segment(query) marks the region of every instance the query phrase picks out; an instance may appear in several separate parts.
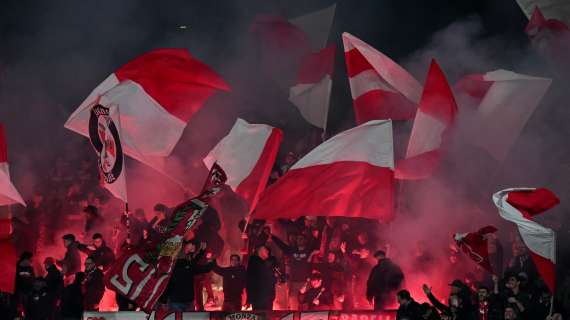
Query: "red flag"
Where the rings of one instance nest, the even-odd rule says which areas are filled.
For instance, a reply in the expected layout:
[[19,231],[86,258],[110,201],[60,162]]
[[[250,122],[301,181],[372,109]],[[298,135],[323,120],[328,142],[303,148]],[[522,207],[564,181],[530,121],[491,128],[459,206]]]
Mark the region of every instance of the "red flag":
[[498,209],[501,217],[516,224],[522,239],[529,251],[532,259],[539,273],[552,293],[554,293],[555,287],[556,270],[555,266],[556,262],[556,236],[554,231],[533,221],[534,216],[538,215],[555,206],[560,202],[557,196],[549,190],[544,188],[535,189],[531,188],[512,188],[497,192],[493,196],[493,200]]
[[432,60],[417,113],[414,122],[407,150],[406,159],[402,160],[397,164],[395,176],[399,179],[421,179],[429,177],[435,170],[439,164],[440,154],[440,150],[444,135],[449,128],[453,126],[457,112],[457,106],[451,89],[442,71],[436,62]]
[[352,95],[357,125],[376,119],[408,120],[413,118],[416,112],[416,103],[420,101],[421,91],[421,86],[418,81],[403,68],[386,56],[363,41],[348,33],[343,33],[343,42],[351,92]]
[[558,69],[563,67],[566,72],[570,68],[570,64],[568,60],[568,56],[570,53],[570,28],[562,21],[555,19],[546,19],[540,9],[536,7],[525,30],[535,48],[547,58],[553,62]]
[[332,84],[332,77],[334,66],[335,46],[330,46],[320,51],[306,55],[303,59],[297,77],[297,83],[290,90],[289,100],[297,107],[306,121],[317,127],[325,129],[327,120]]
[[293,165],[287,173],[265,191],[260,200],[254,216],[261,219],[294,218],[307,215],[318,216],[341,216],[374,218],[389,222],[393,217],[393,145],[391,120],[374,120],[338,134],[318,146]]
[[227,184],[249,204],[250,210],[254,209],[260,194],[264,191],[270,176],[281,142],[283,138],[283,134],[281,130],[264,124],[251,124],[242,119],[238,118],[228,135],[223,138],[210,152],[203,160],[207,168],[211,168],[214,163],[218,164],[228,176],[228,180]]
[[218,192],[227,179],[222,169],[215,164],[211,170],[202,192],[198,197],[189,200],[179,205],[175,208],[169,225],[166,232],[156,241],[127,251],[117,259],[105,275],[105,280],[107,287],[135,302],[143,310],[148,313],[152,311],[157,301],[165,290],[172,273],[173,267],[182,245],[183,237],[186,232],[194,227],[207,208],[209,200]]
[[228,91],[230,87],[210,67],[190,55],[187,49],[166,48],[154,50],[142,55],[123,65],[99,84],[69,118],[65,124],[67,128],[89,138],[89,122],[91,108],[97,104],[107,107],[115,105],[120,109],[124,153],[129,156],[142,162],[165,174],[164,160],[173,150],[180,138],[188,122],[192,117],[214,93],[221,90]]
[[14,291],[15,280],[16,272],[16,264],[18,259],[17,255],[16,250],[10,238],[1,238],[0,241],[0,291],[3,292],[13,293]]
[[475,232],[464,234],[455,233],[454,237],[459,247],[476,263],[491,273],[494,273],[489,259],[487,234],[494,233],[498,230],[493,226],[486,226]]

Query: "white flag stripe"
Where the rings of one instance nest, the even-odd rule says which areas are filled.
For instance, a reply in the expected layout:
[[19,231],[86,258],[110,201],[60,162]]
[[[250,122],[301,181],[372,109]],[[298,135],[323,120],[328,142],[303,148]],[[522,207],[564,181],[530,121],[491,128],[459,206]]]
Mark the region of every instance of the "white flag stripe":
[[234,191],[245,178],[247,178],[254,168],[263,151],[267,141],[272,132],[273,127],[261,124],[250,124],[242,119],[238,118],[231,130],[210,152],[203,160],[209,170],[216,161],[228,175],[228,181],[226,182]]
[[321,81],[315,84],[298,84],[290,89],[290,93],[289,100],[298,108],[304,119],[313,125],[320,128],[326,129],[326,125],[330,100],[330,94],[332,87],[332,79],[327,73]]
[[90,109],[99,98],[108,91],[120,83],[119,81],[113,72],[102,83],[97,86],[81,104],[70,116],[64,126],[66,128],[87,137],[90,137],[88,132],[90,113]]
[[406,157],[407,158],[413,157],[417,155],[437,149],[440,147],[443,133],[447,127],[447,125],[435,118],[421,111],[421,108],[416,114],[413,129],[410,136]]
[[359,126],[343,132],[336,135],[314,149],[291,167],[291,170],[313,166],[338,162],[348,161],[365,162],[379,167],[394,168],[392,129],[392,124],[390,120],[373,120]]
[[515,191],[534,190],[533,188],[511,188],[497,192],[493,196],[493,200],[499,211],[501,217],[516,224],[519,230],[522,239],[526,246],[533,252],[555,263],[556,262],[555,247],[555,235],[554,231],[524,217],[521,212],[507,202],[509,192]]
[[373,90],[381,90],[385,91],[396,92],[396,91],[380,78],[377,72],[373,69],[369,69],[359,73],[359,74],[349,79],[351,92],[353,99],[356,99],[365,94]]

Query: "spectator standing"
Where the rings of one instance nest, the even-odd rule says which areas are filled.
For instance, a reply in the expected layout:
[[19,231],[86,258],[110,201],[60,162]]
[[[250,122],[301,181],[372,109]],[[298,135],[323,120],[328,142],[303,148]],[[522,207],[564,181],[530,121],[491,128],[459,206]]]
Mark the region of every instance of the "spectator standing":
[[221,267],[215,264],[213,268],[213,271],[221,276],[223,280],[223,286],[224,300],[222,310],[230,312],[240,311],[242,306],[242,298],[246,284],[246,271],[241,262],[240,256],[236,254],[232,254],[230,257],[230,267]]

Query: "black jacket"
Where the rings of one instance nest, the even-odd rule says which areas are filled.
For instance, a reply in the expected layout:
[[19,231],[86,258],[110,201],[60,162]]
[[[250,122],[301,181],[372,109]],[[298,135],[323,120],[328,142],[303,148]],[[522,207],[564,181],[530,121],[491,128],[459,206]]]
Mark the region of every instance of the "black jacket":
[[83,303],[85,310],[91,310],[98,309],[98,306],[105,292],[105,288],[102,271],[99,269],[95,269],[89,273],[86,273],[86,278],[83,284],[84,298],[84,303]]
[[53,265],[46,269],[48,274],[44,277],[47,283],[47,288],[48,292],[52,298],[56,301],[60,299],[64,285],[62,273],[57,269],[55,265]]
[[421,320],[423,319],[421,314],[420,305],[416,301],[412,300],[406,305],[400,305],[397,311],[396,320]]
[[[464,304],[456,311],[457,319],[466,320],[476,320],[475,310],[471,307],[474,306],[468,301],[463,298]],[[450,307],[442,303],[431,293],[427,297],[432,305],[438,310],[443,313],[444,312],[450,313],[452,312]]]
[[[321,309],[326,308],[332,306],[333,302],[333,296],[331,292],[332,291],[322,285],[320,288],[310,288],[303,294],[299,293],[299,303],[305,306],[310,310],[315,309]],[[318,297],[319,304],[317,306],[314,302],[317,297]]]
[[18,302],[22,303],[25,298],[29,295],[32,290],[34,278],[34,271],[32,267],[22,266],[18,263],[16,267],[15,290],[15,296]]
[[262,260],[259,256],[256,255],[249,258],[246,276],[246,284],[248,301],[253,304],[257,302],[269,301],[269,300],[273,301],[275,298],[275,289],[276,279],[274,273],[274,269],[276,265],[275,257],[270,257],[266,260]]
[[183,258],[176,261],[170,281],[165,292],[166,297],[170,302],[183,303],[189,303],[195,300],[193,287],[194,278],[197,274],[201,274],[210,272],[214,265],[214,261],[204,265],[198,263],[200,259],[199,257],[201,253],[193,259],[189,259]]
[[32,290],[26,301],[25,306],[25,319],[34,320],[49,320],[54,319],[55,313],[55,306],[51,297],[48,292],[47,288],[43,288],[38,290]]
[[237,301],[241,302],[241,297],[246,285],[246,269],[242,266],[221,268],[216,263],[213,267],[213,271],[223,277],[223,285],[224,299],[227,301]]
[[82,287],[80,283],[73,283],[63,289],[62,293],[61,304],[61,314],[63,317],[81,319],[83,312],[83,298]]
[[277,246],[281,249],[283,253],[286,257],[290,268],[290,280],[297,282],[304,282],[310,274],[311,265],[308,260],[312,252],[308,245],[302,249],[292,246],[288,245],[276,236],[272,236],[272,239]]
[[107,246],[105,242],[103,242],[102,246],[98,248],[94,249],[89,248],[87,245],[79,243],[77,245],[78,250],[88,255],[88,257],[93,258],[94,262],[97,267],[102,267],[104,271],[108,270],[111,266],[115,259],[115,256],[112,250]]
[[369,299],[375,297],[379,298],[391,294],[400,288],[404,280],[404,276],[399,266],[394,263],[389,259],[383,259],[372,269],[367,282],[367,289],[366,294]]

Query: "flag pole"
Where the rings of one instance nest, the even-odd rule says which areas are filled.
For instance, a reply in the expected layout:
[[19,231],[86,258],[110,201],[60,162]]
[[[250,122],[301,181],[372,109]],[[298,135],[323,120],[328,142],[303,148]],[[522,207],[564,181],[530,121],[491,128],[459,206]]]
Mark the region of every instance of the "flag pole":
[[[553,291],[551,292],[551,296],[550,307],[549,316],[550,318],[553,314],[554,308],[554,300],[556,285],[553,289]],[[553,232],[554,238],[553,244],[554,248],[554,253],[555,261],[557,261],[557,239],[556,234],[557,233]],[[555,266],[554,273],[554,279],[556,279],[556,268]]]
[[128,249],[131,245],[131,225],[129,209],[128,202],[125,202],[125,210],[126,220],[127,236],[126,241]]

